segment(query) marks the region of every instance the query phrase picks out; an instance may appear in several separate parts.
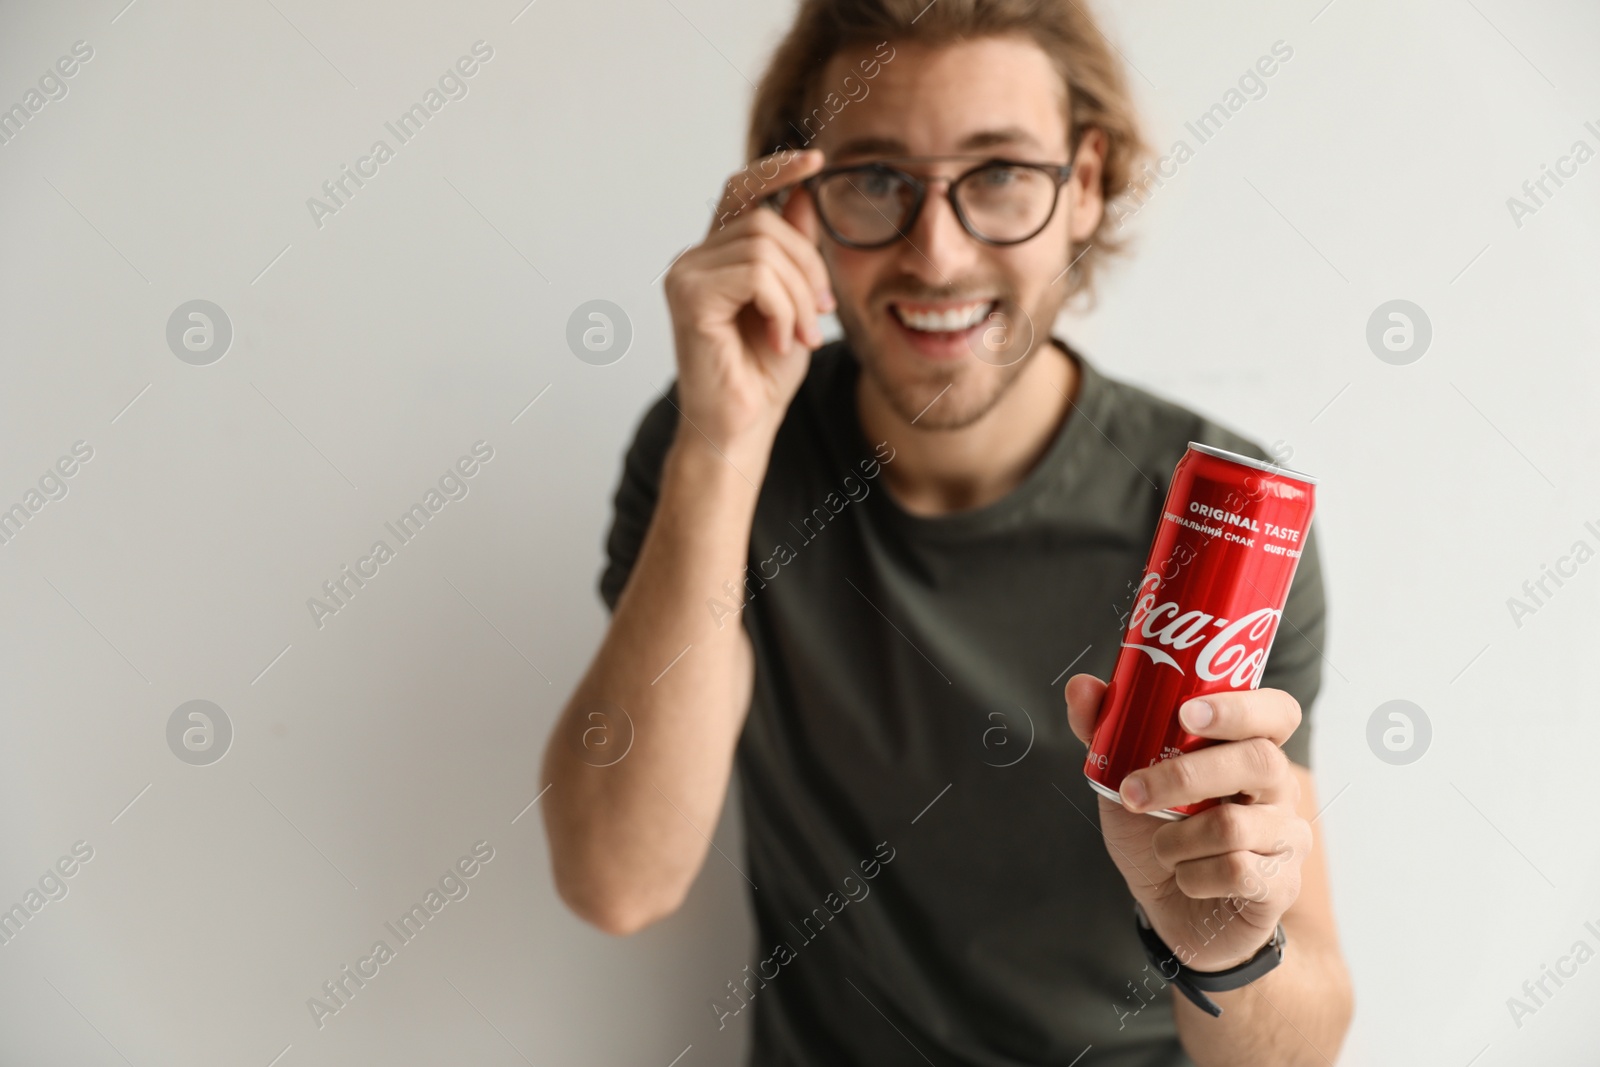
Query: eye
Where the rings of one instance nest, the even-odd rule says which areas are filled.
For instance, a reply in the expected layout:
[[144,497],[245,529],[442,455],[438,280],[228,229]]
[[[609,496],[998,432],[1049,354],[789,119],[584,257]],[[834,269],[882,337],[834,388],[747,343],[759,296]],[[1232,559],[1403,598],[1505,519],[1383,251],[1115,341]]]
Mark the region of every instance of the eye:
[[887,171],[878,169],[870,169],[859,173],[856,178],[856,184],[863,194],[869,197],[886,197],[895,193],[901,183],[897,176]]
[[1022,179],[1021,168],[1009,165],[996,165],[979,171],[976,177],[978,182],[985,187],[998,189],[1015,184]]

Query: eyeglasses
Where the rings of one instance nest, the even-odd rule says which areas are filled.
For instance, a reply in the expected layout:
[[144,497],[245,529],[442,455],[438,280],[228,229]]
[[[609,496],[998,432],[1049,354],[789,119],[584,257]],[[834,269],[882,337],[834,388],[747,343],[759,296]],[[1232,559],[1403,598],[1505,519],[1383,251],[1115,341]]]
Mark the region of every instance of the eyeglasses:
[[[798,183],[810,191],[824,229],[837,242],[856,249],[880,249],[908,235],[921,213],[930,187],[939,180],[949,183],[946,195],[962,227],[977,240],[993,245],[1014,245],[1030,239],[1043,230],[1053,216],[1061,186],[1069,179],[1073,165],[1029,162],[991,158],[951,179],[921,179],[882,160],[826,169]],[[890,160],[923,162],[973,158],[969,156],[889,157]]]

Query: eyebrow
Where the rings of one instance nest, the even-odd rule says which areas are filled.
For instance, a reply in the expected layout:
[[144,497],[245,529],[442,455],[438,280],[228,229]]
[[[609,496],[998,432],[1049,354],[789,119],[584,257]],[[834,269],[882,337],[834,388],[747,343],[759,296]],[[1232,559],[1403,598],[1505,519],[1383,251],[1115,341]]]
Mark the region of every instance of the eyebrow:
[[[1000,146],[1024,146],[1041,147],[1037,139],[1022,127],[1011,126],[1001,128],[978,131],[964,138],[957,146],[957,151],[966,152]],[[906,144],[896,138],[883,136],[863,136],[848,140],[829,155],[833,159],[862,155],[908,155]]]

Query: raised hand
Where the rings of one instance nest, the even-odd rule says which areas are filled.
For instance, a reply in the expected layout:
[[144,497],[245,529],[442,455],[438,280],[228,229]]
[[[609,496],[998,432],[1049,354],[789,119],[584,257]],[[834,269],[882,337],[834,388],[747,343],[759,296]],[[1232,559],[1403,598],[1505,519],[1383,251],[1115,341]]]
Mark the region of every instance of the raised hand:
[[[724,454],[749,456],[762,464],[784,414],[809,366],[809,354],[822,343],[816,316],[835,307],[828,273],[817,247],[819,227],[809,192],[792,186],[822,168],[821,152],[784,150],[755,161],[729,179],[705,240],[681,255],[666,274],[664,286],[674,329],[681,411]],[[765,208],[765,200],[786,189],[791,190],[780,212]]]

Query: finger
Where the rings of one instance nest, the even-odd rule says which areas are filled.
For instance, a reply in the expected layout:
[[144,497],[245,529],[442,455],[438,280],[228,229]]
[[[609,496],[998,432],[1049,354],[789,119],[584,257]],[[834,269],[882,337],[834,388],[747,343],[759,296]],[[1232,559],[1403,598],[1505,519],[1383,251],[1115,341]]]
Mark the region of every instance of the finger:
[[1067,705],[1069,726],[1076,737],[1086,745],[1090,743],[1099,714],[1102,698],[1107,687],[1105,682],[1089,674],[1078,674],[1069,679],[1063,691]]
[[1291,811],[1271,805],[1222,803],[1187,819],[1161,827],[1150,838],[1152,854],[1163,869],[1173,871],[1182,863],[1235,852],[1249,852],[1275,858],[1278,864],[1298,856],[1303,858],[1311,848],[1310,825]]
[[1174,871],[1174,880],[1185,895],[1193,899],[1236,897],[1259,904],[1275,897],[1291,899],[1298,894],[1298,867],[1278,863],[1272,876],[1262,876],[1272,858],[1247,851],[1235,851],[1221,855],[1185,862]]
[[1214,693],[1187,701],[1179,708],[1180,723],[1194,735],[1222,740],[1235,740],[1257,737],[1267,738],[1281,746],[1295,731],[1303,720],[1299,702],[1287,692],[1275,688]]
[[1157,811],[1210,799],[1244,795],[1249,803],[1264,803],[1293,809],[1298,799],[1299,783],[1289,769],[1287,757],[1277,745],[1263,736],[1243,740],[1223,742],[1160,761],[1156,765],[1136,771],[1124,779],[1120,790],[1124,806],[1131,811]]
[[751,162],[730,177],[726,183],[708,231],[708,236],[723,228],[737,218],[760,205],[769,197],[816,172],[823,164],[823,153],[814,149],[798,151],[782,149]]
[[[815,212],[806,189],[796,189],[786,204],[781,216],[773,212],[754,212],[740,223],[750,225],[755,231],[768,234],[780,242],[807,278],[818,297],[819,306],[824,310],[832,310],[834,305],[831,278],[817,246],[815,233],[808,234],[803,227],[810,224],[814,229]],[[802,208],[795,208],[797,199],[809,206]]]
[[[751,232],[716,247],[706,249],[699,263],[702,269],[735,264],[750,266],[761,263],[774,269],[792,298],[796,310],[797,338],[812,348],[822,345],[822,336],[817,321],[818,307],[816,294],[803,272],[776,237],[768,233]],[[786,227],[784,222],[774,219],[777,226]]]
[[774,268],[764,262],[724,269],[742,270],[750,276],[751,302],[767,322],[766,338],[769,349],[776,355],[781,355],[789,349],[796,322],[796,318],[793,300]]
[[816,296],[821,310],[832,310],[835,305],[829,273],[814,240],[810,239],[782,216],[772,211],[753,211],[743,215],[720,232],[707,239],[702,247],[706,250],[736,244],[754,234],[760,234],[776,241],[804,274]]
[[[782,354],[791,347],[790,337],[795,327],[793,301],[774,270],[766,264],[740,261],[705,270],[697,269],[693,283],[705,293],[698,311],[705,321],[714,322],[724,315],[732,314],[746,343],[757,344],[764,338],[766,349]],[[749,331],[753,325],[758,329],[758,337],[752,338]],[[752,313],[757,322],[751,323],[745,312]]]
[[697,317],[704,322],[716,322],[732,314],[749,343],[749,322],[744,312],[753,312],[769,349],[781,353],[789,349],[796,319],[793,299],[774,268],[767,262],[740,259],[708,268],[698,263],[684,282],[702,293],[697,310]]
[[798,266],[788,255],[778,248],[774,247],[761,257],[760,262],[774,270],[789,296],[795,315],[793,330],[795,338],[805,344],[809,350],[822,346],[822,335],[817,320],[818,311],[816,294]]

